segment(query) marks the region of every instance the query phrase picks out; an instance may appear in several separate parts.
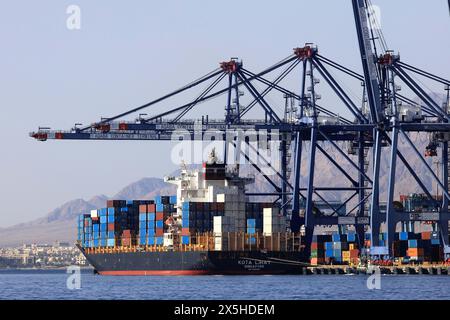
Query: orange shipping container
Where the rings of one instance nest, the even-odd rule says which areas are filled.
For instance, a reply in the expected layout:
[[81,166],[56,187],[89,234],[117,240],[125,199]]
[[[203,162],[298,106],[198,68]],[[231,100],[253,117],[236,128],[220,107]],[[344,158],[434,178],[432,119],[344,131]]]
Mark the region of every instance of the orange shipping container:
[[122,242],[122,245],[125,246],[130,246],[131,244],[131,238],[129,237],[123,237],[121,238]]
[[155,235],[158,237],[163,236],[164,233],[163,229],[158,228],[156,229],[155,230]]
[[188,236],[190,235],[189,228],[182,228],[182,230],[181,235],[184,236]]
[[424,255],[424,250],[421,248],[409,248],[407,251],[407,255],[411,257],[419,257]]
[[143,204],[139,205],[139,213],[147,213],[147,206],[146,204]]
[[154,213],[156,210],[156,205],[154,204],[148,204],[147,207],[149,213]]
[[322,258],[311,258],[311,265],[315,265],[324,264],[324,259]]
[[163,220],[163,212],[156,212],[156,218],[154,219],[159,220]]

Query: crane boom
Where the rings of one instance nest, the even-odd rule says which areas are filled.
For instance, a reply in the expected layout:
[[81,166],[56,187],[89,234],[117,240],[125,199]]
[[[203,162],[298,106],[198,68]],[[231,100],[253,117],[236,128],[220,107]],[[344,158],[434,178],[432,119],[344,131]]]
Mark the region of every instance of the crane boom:
[[367,8],[365,4],[365,0],[352,0],[356,28],[362,63],[364,74],[367,95],[372,121],[376,123],[381,123],[384,119],[384,117],[382,108],[379,81],[378,75],[375,62],[376,58],[372,48],[367,18]]

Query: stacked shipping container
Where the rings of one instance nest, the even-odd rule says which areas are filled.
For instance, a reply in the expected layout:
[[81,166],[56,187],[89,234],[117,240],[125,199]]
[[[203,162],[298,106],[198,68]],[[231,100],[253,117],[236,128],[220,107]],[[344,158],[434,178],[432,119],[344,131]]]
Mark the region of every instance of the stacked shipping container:
[[358,264],[359,260],[359,251],[357,243],[357,238],[355,232],[349,232],[346,234],[333,233],[332,235],[314,235],[311,247],[311,264],[315,265],[320,264],[329,264],[333,263],[342,264]]
[[[140,204],[152,203],[154,201],[146,200],[135,200],[131,201],[119,200],[107,200],[107,207],[96,210],[92,210],[90,214],[84,214],[79,216],[78,235],[78,239],[84,247],[90,248],[95,247],[113,247],[121,245],[126,246],[131,246],[136,244],[136,235],[139,225],[139,212],[138,208]],[[83,229],[80,229],[81,220],[83,220]]]

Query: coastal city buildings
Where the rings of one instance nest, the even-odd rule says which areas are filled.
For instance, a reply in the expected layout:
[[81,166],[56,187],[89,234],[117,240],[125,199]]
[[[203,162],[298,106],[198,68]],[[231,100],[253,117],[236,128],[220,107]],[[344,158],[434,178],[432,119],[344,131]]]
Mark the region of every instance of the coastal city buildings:
[[0,248],[0,268],[56,268],[72,265],[87,266],[86,260],[77,248],[66,242],[56,242],[52,244],[23,244],[22,246],[10,248]]

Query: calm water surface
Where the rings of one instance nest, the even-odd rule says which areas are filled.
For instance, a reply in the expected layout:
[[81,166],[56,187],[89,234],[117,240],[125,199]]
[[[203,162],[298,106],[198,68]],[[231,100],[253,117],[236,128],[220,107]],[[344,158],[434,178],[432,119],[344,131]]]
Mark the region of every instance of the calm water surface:
[[123,277],[96,276],[88,272],[81,273],[81,290],[69,290],[66,284],[68,275],[61,271],[0,271],[0,299],[181,299],[287,299],[291,300],[310,299],[450,299],[450,276],[402,275],[389,275],[381,277],[381,290],[368,290],[366,284],[368,276],[360,275],[321,275],[299,276],[217,276]]

